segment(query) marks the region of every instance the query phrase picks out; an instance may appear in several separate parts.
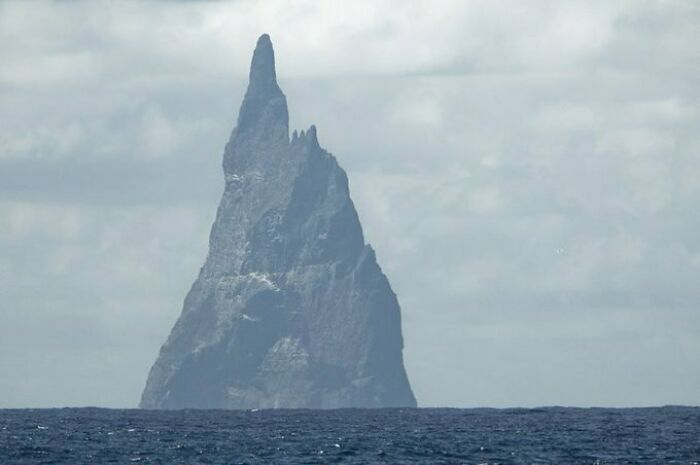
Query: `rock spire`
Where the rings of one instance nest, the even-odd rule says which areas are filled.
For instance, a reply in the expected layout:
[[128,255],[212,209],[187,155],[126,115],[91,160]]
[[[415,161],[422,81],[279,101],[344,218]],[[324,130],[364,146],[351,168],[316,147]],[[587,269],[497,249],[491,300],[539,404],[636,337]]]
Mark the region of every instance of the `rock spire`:
[[208,256],[184,302],[183,310],[150,372],[140,404],[142,408],[270,408],[413,407],[417,406],[403,365],[400,308],[396,297],[377,263],[374,251],[364,241],[361,227],[349,193],[347,176],[334,157],[319,145],[315,125],[289,139],[287,101],[277,83],[273,48],[268,34],[260,36],[252,58],[249,83],[235,127],[224,151],[225,190],[211,231]]

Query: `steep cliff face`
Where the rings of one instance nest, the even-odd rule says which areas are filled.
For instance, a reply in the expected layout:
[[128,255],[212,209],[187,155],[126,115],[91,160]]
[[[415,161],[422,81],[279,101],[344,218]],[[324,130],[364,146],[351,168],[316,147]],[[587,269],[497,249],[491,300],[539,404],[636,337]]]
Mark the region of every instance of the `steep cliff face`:
[[334,157],[319,146],[314,126],[289,139],[287,103],[276,79],[273,48],[268,35],[260,36],[251,63],[250,81],[237,122],[224,153],[225,190],[211,231],[209,255],[185,300],[183,311],[151,370],[140,404],[142,408],[319,408],[417,406],[403,366],[400,306],[369,245],[365,244],[358,217],[349,194],[347,176]]

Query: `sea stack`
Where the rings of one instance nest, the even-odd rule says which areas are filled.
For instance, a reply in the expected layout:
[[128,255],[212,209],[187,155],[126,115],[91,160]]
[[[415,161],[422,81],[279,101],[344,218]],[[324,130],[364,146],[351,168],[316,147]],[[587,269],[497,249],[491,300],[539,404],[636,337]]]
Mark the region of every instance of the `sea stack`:
[[334,157],[319,145],[315,126],[289,137],[287,102],[277,82],[273,48],[267,33],[258,39],[250,69],[250,80],[235,127],[225,148],[223,162],[225,188],[210,235],[208,256],[184,302],[184,308],[150,372],[139,406],[149,409],[210,408],[234,409],[273,408],[416,407],[404,366],[400,308],[396,297],[378,264],[373,250],[364,240],[362,229],[349,193],[347,176]]

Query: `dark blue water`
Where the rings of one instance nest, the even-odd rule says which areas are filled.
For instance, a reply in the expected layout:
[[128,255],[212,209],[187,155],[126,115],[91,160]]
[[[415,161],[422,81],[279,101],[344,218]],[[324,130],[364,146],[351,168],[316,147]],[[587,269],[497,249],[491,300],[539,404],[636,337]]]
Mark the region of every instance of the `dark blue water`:
[[449,409],[297,411],[176,411],[170,412],[92,409],[0,410],[0,464],[84,464],[123,463],[188,464],[322,464],[326,463],[379,464],[694,464],[700,463],[700,408],[665,407],[644,409],[579,409],[561,408],[497,410],[485,409],[453,410]]

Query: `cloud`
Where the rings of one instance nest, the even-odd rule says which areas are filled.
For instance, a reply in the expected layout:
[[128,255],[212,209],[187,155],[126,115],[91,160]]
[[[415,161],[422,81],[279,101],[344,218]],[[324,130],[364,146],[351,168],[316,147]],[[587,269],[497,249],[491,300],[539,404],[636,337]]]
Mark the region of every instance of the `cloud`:
[[0,369],[2,373],[3,407],[85,405],[134,406],[153,357],[174,322],[175,308],[179,307],[204,255],[209,224],[213,219],[214,207],[207,210],[185,206],[169,207],[83,205],[72,203],[0,202],[0,269],[3,323],[0,328]]
[[[697,404],[699,344],[696,279],[700,265],[700,221],[691,214],[700,200],[700,148],[696,54],[698,7],[684,1],[554,2],[353,2],[342,6],[329,2],[6,2],[0,3],[0,268],[1,281],[0,406],[98,405],[135,406],[150,363],[180,310],[182,300],[206,254],[207,236],[222,186],[221,157],[243,93],[253,44],[261,31],[272,34],[281,84],[288,98],[292,127],[319,126],[319,139],[348,171],[351,191],[366,232],[402,304],[408,370],[421,405],[602,405]],[[93,380],[77,392],[73,382],[77,378]]]

